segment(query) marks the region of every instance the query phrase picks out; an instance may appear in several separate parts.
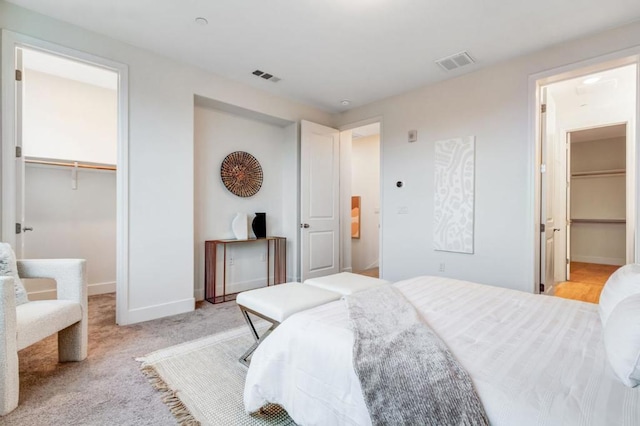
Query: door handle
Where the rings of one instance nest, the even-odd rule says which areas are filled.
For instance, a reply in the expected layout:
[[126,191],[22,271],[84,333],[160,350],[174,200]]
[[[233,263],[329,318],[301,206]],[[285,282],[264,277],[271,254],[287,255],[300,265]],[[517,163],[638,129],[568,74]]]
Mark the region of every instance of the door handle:
[[25,232],[29,231],[33,231],[33,227],[24,227],[23,230]]
[[556,232],[561,231],[561,229],[559,228],[553,228],[553,231]]
[[306,223],[302,224],[300,224],[300,227],[303,228],[310,228],[310,225]]

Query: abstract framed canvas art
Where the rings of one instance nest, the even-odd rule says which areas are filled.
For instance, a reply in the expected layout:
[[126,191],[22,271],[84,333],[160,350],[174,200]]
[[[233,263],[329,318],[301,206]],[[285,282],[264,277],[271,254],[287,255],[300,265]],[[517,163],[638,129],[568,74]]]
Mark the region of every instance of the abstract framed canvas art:
[[435,143],[434,220],[434,250],[467,253],[471,254],[474,250],[474,213],[475,191],[475,136],[438,141]]

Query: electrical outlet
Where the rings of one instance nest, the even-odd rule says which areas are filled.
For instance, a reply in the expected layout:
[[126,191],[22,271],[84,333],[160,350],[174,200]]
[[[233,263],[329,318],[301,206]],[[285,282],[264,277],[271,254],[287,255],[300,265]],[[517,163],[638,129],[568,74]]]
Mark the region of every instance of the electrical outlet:
[[442,261],[439,265],[439,272],[445,272],[445,263],[443,262]]
[[267,254],[263,253],[262,252],[260,260],[263,262],[266,262],[266,255]]
[[397,210],[397,214],[409,214],[409,210],[407,206],[399,206]]
[[234,265],[234,260],[231,256],[231,258],[229,258],[229,265],[232,265],[230,266]]

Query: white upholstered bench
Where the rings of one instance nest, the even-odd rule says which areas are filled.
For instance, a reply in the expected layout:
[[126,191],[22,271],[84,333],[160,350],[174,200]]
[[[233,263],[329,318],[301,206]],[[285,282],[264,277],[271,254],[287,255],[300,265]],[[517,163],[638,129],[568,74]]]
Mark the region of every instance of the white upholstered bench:
[[338,293],[342,295],[348,295],[379,285],[390,284],[390,282],[382,279],[346,272],[341,273],[315,278],[311,278],[304,281],[304,284],[313,286]]
[[[293,314],[308,309],[340,299],[341,294],[323,289],[294,282],[276,285],[243,292],[238,294],[236,301],[250,329],[255,342],[239,359],[241,363],[248,366],[248,359],[258,346],[280,323]],[[271,327],[260,336],[250,318],[249,313],[264,319],[271,323]]]
[[[259,345],[280,323],[293,314],[340,299],[344,295],[348,295],[377,285],[388,284],[388,281],[344,272],[333,275],[306,280],[304,284],[293,282],[246,291],[238,294],[236,301],[250,330],[255,342],[238,360],[248,367],[250,357]],[[250,313],[271,323],[270,327],[260,336],[250,317]]]

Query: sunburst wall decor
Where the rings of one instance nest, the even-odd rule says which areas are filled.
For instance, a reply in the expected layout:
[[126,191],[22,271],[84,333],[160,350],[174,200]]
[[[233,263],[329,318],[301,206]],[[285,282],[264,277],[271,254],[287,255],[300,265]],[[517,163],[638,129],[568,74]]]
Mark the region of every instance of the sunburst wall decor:
[[226,188],[232,193],[241,197],[249,197],[254,195],[260,190],[263,180],[263,173],[261,165],[255,157],[248,153],[243,151],[236,151],[226,156],[221,165],[221,179]]

